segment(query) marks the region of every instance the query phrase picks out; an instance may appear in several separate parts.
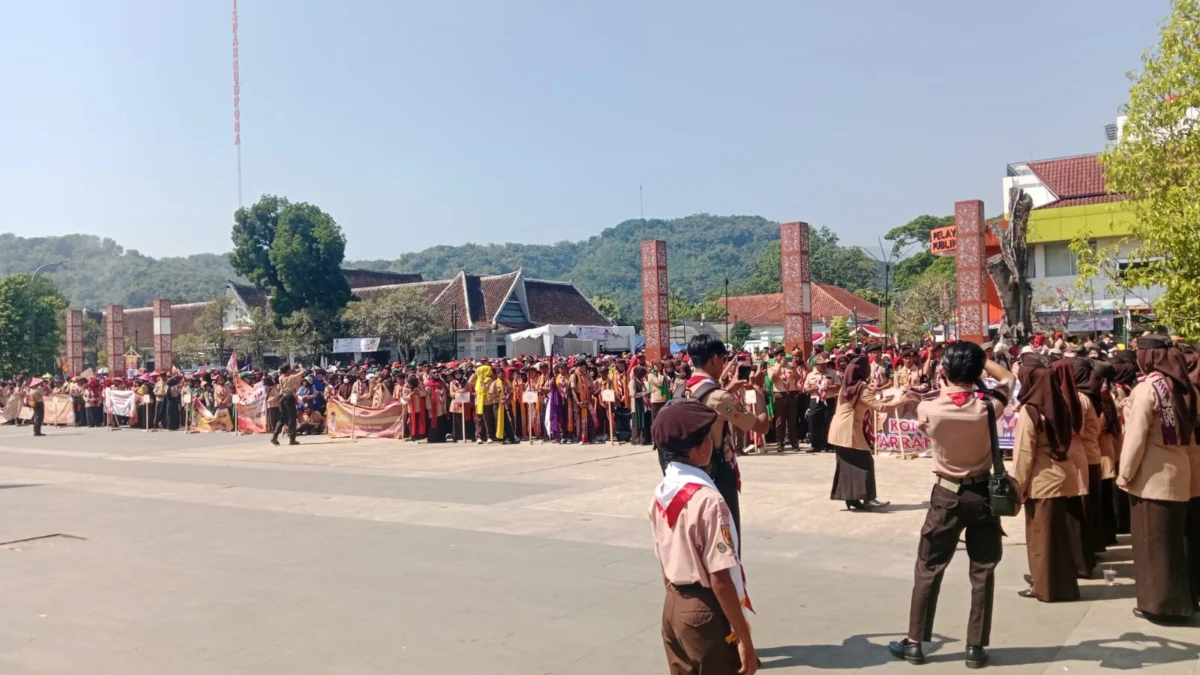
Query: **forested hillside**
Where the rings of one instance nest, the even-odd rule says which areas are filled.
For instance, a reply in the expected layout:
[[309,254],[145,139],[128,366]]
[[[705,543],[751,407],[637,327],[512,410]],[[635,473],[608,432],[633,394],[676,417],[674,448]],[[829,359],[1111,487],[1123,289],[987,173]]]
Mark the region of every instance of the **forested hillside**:
[[[604,296],[617,301],[625,317],[640,317],[640,241],[647,239],[667,240],[671,293],[696,301],[723,291],[725,275],[729,276],[731,292],[772,292],[777,289],[777,276],[761,273],[764,264],[778,274],[778,224],[758,216],[720,216],[698,214],[673,220],[628,220],[584,241],[548,245],[508,244],[441,246],[403,254],[392,260],[346,261],[344,267],[421,273],[427,279],[447,278],[464,269],[473,274],[503,273],[522,268],[529,277],[573,281],[587,296]],[[31,271],[40,264],[66,259],[67,267],[49,274],[73,306],[99,307],[113,301],[131,307],[147,305],[154,297],[166,297],[176,302],[202,301],[221,291],[225,280],[236,277],[225,256],[211,254],[155,259],[96,236],[78,235],[26,239],[3,233],[0,237],[0,275]],[[813,255],[832,264],[814,263],[814,280],[858,289],[874,285],[874,268],[861,251],[839,246],[836,234],[820,227],[814,231]]]

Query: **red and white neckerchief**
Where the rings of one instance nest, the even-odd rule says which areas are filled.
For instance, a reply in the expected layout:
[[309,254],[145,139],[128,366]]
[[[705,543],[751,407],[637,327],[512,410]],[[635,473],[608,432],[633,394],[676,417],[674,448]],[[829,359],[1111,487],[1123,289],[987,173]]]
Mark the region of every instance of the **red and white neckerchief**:
[[[719,496],[719,492],[711,478],[706,472],[696,467],[679,462],[671,462],[666,469],[663,478],[654,493],[656,517],[665,518],[669,528],[674,529],[680,514],[694,495],[701,490],[710,489]],[[740,561],[740,538],[735,524],[731,517],[728,523],[729,537],[732,547],[731,553],[737,563],[730,571],[743,612],[754,611],[746,590],[745,573]]]

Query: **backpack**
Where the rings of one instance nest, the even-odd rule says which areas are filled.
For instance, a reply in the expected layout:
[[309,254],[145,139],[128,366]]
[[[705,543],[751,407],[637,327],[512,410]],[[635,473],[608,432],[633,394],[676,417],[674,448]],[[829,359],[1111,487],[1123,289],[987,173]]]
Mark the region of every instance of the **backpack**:
[[[709,381],[701,385],[689,396],[684,388],[685,395],[671,400],[664,404],[663,409],[677,402],[687,400],[694,400],[704,404],[711,395],[721,388],[715,382]],[[713,467],[727,465],[724,448],[718,449],[714,448],[713,455],[711,462]],[[664,474],[669,461],[663,450],[656,445],[654,447],[660,464],[660,468]],[[731,441],[731,435],[728,428],[728,423],[719,418],[717,423],[722,424],[722,442],[727,446]]]

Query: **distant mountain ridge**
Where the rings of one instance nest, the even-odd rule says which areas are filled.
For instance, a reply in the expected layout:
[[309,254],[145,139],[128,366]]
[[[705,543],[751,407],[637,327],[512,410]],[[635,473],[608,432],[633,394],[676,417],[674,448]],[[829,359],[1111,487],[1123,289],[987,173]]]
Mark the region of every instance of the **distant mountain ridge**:
[[[464,269],[473,274],[498,274],[522,268],[527,277],[574,282],[586,296],[603,295],[618,301],[625,316],[641,316],[640,241],[647,239],[667,240],[671,290],[694,300],[724,287],[726,273],[733,289],[749,280],[755,259],[770,242],[779,240],[779,224],[757,216],[721,216],[698,214],[672,220],[642,219],[627,220],[583,241],[543,245],[510,243],[482,245],[436,246],[417,252],[403,253],[396,259],[345,261],[343,267],[399,272],[418,272],[426,279],[448,279]],[[24,238],[0,233],[0,275],[32,271],[38,264],[67,260],[66,268],[49,273],[73,307],[101,307],[112,302],[130,307],[147,306],[155,297],[166,297],[177,303],[203,301],[221,292],[227,279],[238,279],[224,255],[204,254],[156,259],[126,248],[109,238],[79,234],[51,237]]]

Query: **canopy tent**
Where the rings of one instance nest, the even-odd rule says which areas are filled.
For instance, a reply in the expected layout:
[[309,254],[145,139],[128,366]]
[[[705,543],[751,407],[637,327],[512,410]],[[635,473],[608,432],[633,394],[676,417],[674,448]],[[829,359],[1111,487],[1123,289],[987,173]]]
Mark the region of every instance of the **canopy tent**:
[[510,356],[533,356],[583,354],[595,355],[602,351],[617,352],[634,351],[636,329],[632,326],[585,326],[548,324],[542,326],[510,334],[505,337]]
[[[873,325],[866,324],[857,325],[857,332],[861,335],[865,335],[874,338],[881,338],[885,335],[882,330]],[[824,332],[820,332],[813,335],[813,345],[824,345],[827,337],[828,333]]]

